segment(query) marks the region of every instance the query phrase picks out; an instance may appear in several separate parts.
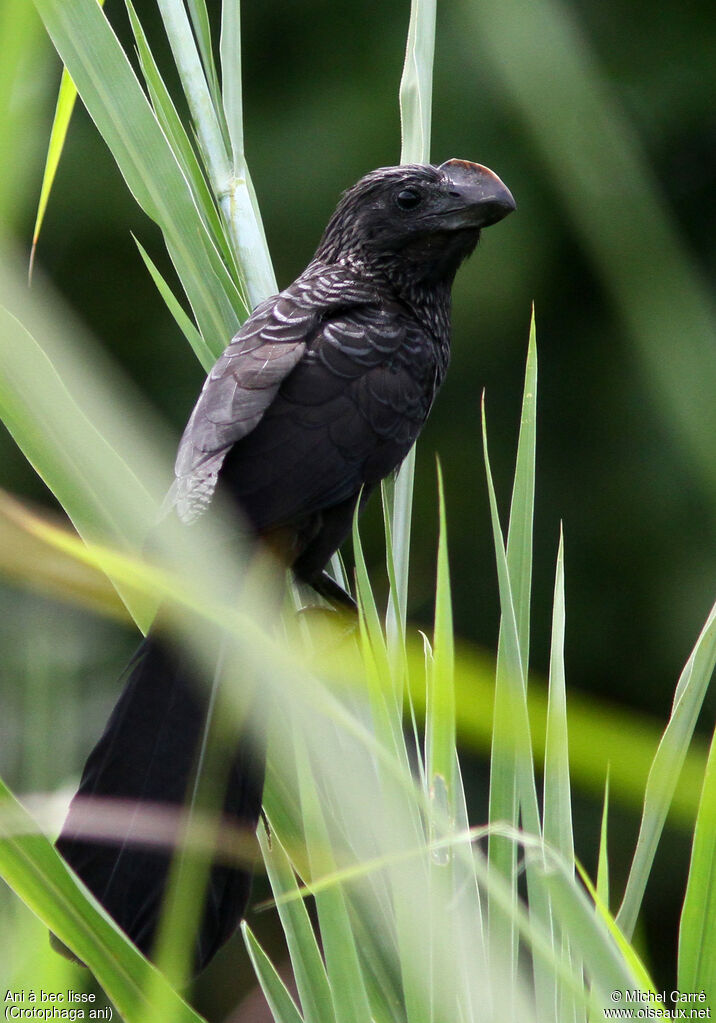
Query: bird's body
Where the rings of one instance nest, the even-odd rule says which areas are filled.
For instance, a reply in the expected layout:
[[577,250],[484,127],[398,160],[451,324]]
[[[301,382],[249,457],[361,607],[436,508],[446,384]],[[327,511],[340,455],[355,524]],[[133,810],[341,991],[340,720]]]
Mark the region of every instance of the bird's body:
[[[511,195],[494,174],[478,165],[453,160],[439,167],[417,165],[375,170],[346,193],[328,225],[313,261],[292,285],[256,308],[210,372],[180,443],[170,500],[179,518],[188,524],[208,510],[217,487],[237,504],[256,536],[268,538],[281,531],[283,555],[297,577],[334,599],[342,594],[324,573],[325,564],[349,534],[356,503],[402,462],[423,426],[447,369],[450,349],[450,291],[456,270],[477,244],[481,228],[500,219],[515,207]],[[151,633],[135,661],[128,685],[85,769],[79,795],[182,804],[191,775],[205,714],[203,693],[184,657]],[[97,843],[74,832],[72,809],[57,847],[120,924],[145,951],[150,949],[170,861],[166,853],[139,848],[125,837],[120,847]],[[214,867],[196,953],[197,967],[202,967],[239,922],[248,897],[248,877],[243,871]],[[263,768],[262,754],[241,741],[231,767],[224,810],[231,819],[254,828],[260,809]]]

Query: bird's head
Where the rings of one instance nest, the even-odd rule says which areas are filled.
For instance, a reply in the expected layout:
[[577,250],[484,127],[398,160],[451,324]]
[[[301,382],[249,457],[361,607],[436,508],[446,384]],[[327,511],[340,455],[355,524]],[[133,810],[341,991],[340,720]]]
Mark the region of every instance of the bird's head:
[[343,195],[325,231],[315,257],[323,261],[347,263],[370,273],[407,276],[415,283],[451,282],[459,265],[474,250],[483,228],[498,222],[517,207],[512,195],[497,175],[484,166],[453,158],[441,165],[406,165],[382,168],[369,173]]

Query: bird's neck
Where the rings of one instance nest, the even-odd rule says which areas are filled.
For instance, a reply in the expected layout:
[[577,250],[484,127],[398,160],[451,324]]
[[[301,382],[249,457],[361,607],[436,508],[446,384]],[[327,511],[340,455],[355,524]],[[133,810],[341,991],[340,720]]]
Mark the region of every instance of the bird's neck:
[[369,282],[397,300],[410,311],[422,327],[427,330],[439,346],[449,346],[450,337],[451,289],[454,273],[447,279],[422,279],[413,273],[405,272],[405,263],[401,261],[391,261],[365,260],[360,256],[351,253],[340,257],[338,261],[358,277]]

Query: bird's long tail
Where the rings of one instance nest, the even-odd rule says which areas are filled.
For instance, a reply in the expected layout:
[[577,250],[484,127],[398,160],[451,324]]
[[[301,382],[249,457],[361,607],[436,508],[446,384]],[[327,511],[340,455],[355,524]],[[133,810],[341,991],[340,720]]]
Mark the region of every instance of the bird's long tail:
[[[102,736],[90,754],[56,848],[120,926],[144,953],[150,954],[161,912],[173,850],[165,845],[147,843],[146,822],[159,803],[172,816],[185,805],[195,774],[209,704],[208,687],[194,684],[195,671],[186,652],[174,649],[166,639],[152,630],[131,661],[129,678]],[[201,921],[194,948],[195,968],[202,969],[236,928],[245,910],[251,885],[251,872],[217,860],[212,863]],[[264,771],[264,752],[259,743],[248,735],[239,741],[227,774],[223,812],[229,824],[254,830],[260,813]],[[105,811],[116,799],[118,828],[111,835],[92,832],[92,800]]]

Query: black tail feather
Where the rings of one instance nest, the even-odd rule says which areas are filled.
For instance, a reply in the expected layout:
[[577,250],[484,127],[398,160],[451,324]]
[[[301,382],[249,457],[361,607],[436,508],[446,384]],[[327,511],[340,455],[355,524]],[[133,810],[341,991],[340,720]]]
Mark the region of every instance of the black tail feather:
[[[150,954],[161,911],[173,850],[164,846],[151,846],[136,839],[130,817],[122,836],[110,841],[88,837],[85,825],[85,799],[126,800],[125,806],[138,803],[163,804],[176,811],[183,807],[194,775],[208,707],[208,689],[194,682],[196,673],[187,652],[173,649],[158,635],[150,632],[130,664],[130,676],[99,741],[90,754],[56,848],[120,926],[145,954]],[[197,971],[202,969],[234,931],[244,913],[250,892],[251,872],[216,860],[211,867],[200,928],[195,943],[195,963]],[[227,775],[223,812],[230,825],[254,829],[260,813],[264,771],[264,754],[254,736],[241,737]]]

